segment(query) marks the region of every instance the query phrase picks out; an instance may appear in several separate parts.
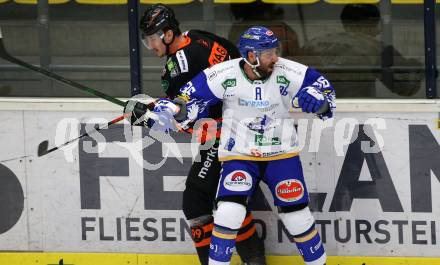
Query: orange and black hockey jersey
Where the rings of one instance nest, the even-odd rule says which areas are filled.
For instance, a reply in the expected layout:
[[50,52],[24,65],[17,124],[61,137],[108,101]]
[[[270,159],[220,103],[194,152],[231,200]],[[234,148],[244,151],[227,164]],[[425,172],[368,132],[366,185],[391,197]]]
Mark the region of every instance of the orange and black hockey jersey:
[[190,30],[184,34],[184,40],[175,53],[168,55],[162,76],[162,87],[168,97],[172,99],[178,94],[180,88],[205,69],[213,65],[230,59],[239,58],[240,56],[238,49],[230,41],[211,33],[198,30]]

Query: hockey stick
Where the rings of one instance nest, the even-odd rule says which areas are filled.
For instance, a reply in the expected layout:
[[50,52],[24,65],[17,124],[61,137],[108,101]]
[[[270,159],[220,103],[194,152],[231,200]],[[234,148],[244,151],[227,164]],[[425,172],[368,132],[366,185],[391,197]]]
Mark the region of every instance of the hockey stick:
[[126,103],[118,99],[106,94],[91,88],[85,86],[72,80],[63,77],[59,75],[40,67],[35,66],[25,62],[10,55],[7,51],[4,45],[2,33],[0,27],[0,58],[1,58],[14,64],[16,64],[35,72],[39,73],[59,82],[78,89],[82,91],[104,99],[120,106],[125,107]]
[[82,134],[78,137],[70,140],[58,146],[48,149],[48,141],[46,140],[40,143],[38,147],[38,153],[37,151],[38,157],[39,157],[43,156],[59,149],[84,137],[89,136],[104,129],[106,129],[110,126],[122,120],[131,116],[133,112],[129,112],[112,120],[102,127],[99,127],[89,131]]
[[[58,146],[48,149],[48,140],[46,140],[40,143],[38,147],[38,152],[37,150],[38,157],[40,157],[57,150],[84,137],[89,136],[104,129],[106,129],[110,126],[124,119],[125,118],[130,118],[133,114],[133,112],[128,112],[123,115],[116,118],[109,122],[105,125],[103,127],[99,127],[92,130],[88,132],[86,132],[82,134],[76,138],[70,140]],[[157,114],[151,113],[149,109],[146,114],[145,113],[146,117],[158,119]],[[151,108],[154,106],[154,102],[152,102],[147,104],[148,107]],[[140,122],[143,120],[139,119],[135,122],[135,124]]]
[[1,163],[12,161],[20,159],[22,159],[32,156],[30,155],[24,155],[26,156],[22,156],[8,159],[2,160],[0,162]]

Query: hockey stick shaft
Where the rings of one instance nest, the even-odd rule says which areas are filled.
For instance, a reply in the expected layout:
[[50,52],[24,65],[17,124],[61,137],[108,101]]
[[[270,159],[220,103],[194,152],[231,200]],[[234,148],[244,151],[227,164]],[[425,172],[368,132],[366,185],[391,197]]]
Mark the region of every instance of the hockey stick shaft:
[[99,127],[89,131],[82,134],[76,138],[70,140],[60,145],[47,150],[47,141],[41,143],[38,149],[38,156],[40,157],[50,153],[59,149],[63,147],[84,137],[89,136],[104,129],[106,129],[110,126],[122,120],[131,116],[132,114],[133,113],[129,112],[112,120],[105,125],[101,127]]
[[125,106],[125,102],[106,94],[76,82],[54,73],[43,68],[32,65],[10,55],[7,51],[4,45],[1,29],[0,27],[0,58],[23,67],[30,70],[41,74],[52,79],[67,85],[78,89],[82,91],[90,94],[104,99],[120,106]]

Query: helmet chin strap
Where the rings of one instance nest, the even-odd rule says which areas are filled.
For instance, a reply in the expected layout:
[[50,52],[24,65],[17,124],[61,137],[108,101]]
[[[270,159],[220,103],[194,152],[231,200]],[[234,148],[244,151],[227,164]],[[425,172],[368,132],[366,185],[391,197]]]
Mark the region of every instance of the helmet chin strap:
[[252,71],[258,78],[262,78],[262,77],[257,68],[258,66],[259,68],[260,64],[258,56],[256,58],[256,64],[253,64],[249,62],[245,57],[244,60],[249,66],[250,66]]

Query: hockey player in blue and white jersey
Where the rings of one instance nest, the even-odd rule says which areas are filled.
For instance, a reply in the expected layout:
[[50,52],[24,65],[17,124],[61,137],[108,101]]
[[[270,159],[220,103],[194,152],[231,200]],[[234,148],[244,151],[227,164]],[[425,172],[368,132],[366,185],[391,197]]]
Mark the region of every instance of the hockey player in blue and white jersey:
[[209,264],[229,264],[235,244],[235,237],[245,217],[247,203],[261,181],[265,182],[271,191],[281,219],[287,229],[294,237],[296,245],[307,264],[322,265],[326,263],[326,255],[312,215],[308,206],[309,199],[300,161],[298,143],[290,112],[292,108],[301,108],[303,112],[314,113],[321,119],[331,118],[335,107],[335,92],[329,81],[317,71],[299,63],[281,58],[277,56],[278,40],[271,31],[263,27],[252,27],[240,36],[239,47],[242,58],[221,63],[203,71],[180,89],[180,100],[173,102],[164,99],[154,108],[158,117],[168,117],[171,113],[183,128],[200,118],[207,117],[208,107],[221,101],[223,102],[223,119],[219,149],[219,159],[222,163],[222,169],[217,196],[217,211],[214,218],[214,227],[211,239]]

